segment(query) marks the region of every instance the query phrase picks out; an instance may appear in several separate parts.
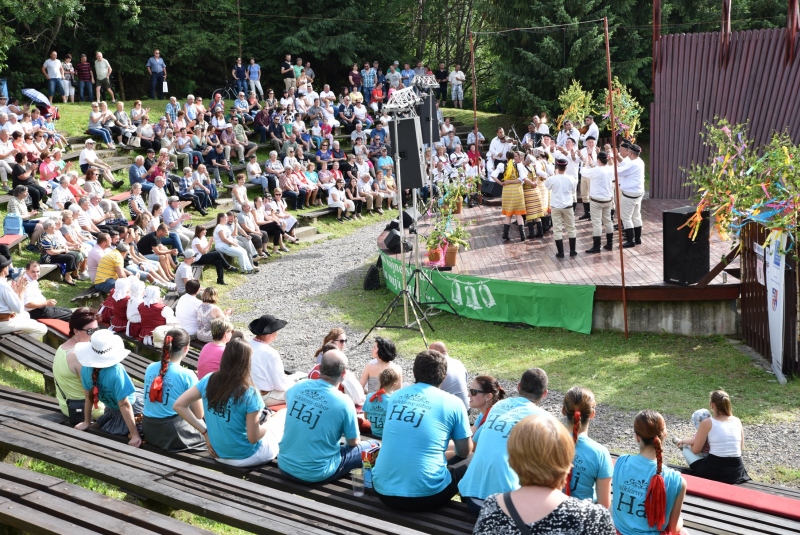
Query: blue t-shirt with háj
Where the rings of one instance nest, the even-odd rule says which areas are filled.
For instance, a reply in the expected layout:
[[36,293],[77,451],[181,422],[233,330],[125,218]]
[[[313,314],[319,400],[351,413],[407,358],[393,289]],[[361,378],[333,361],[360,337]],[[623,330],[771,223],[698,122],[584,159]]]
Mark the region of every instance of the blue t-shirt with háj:
[[259,78],[259,73],[261,69],[259,64],[255,63],[255,64],[248,65],[247,69],[248,69],[250,80],[258,80]]
[[228,459],[241,460],[249,458],[258,451],[260,442],[253,444],[248,440],[247,435],[246,415],[255,412],[259,412],[265,407],[261,395],[252,385],[239,400],[234,403],[233,398],[229,399],[224,410],[220,412],[209,409],[206,390],[213,373],[205,376],[195,385],[202,396],[205,415],[205,421],[208,431],[208,438],[213,448],[221,459]]
[[311,483],[325,480],[337,470],[342,461],[340,443],[342,435],[347,439],[357,439],[359,435],[356,411],[353,402],[333,385],[321,379],[301,381],[290,388],[285,394],[287,410],[283,437],[280,443],[279,468],[294,477]]
[[570,495],[578,499],[586,499],[597,502],[595,483],[597,479],[611,478],[613,474],[613,466],[608,449],[587,436],[588,435],[580,434],[575,449],[572,476],[570,483]]
[[417,383],[394,392],[387,409],[381,450],[372,473],[374,489],[384,496],[409,497],[422,497],[435,495],[445,489],[451,482],[451,476],[447,468],[445,453],[450,440],[459,440],[471,437],[471,432],[466,408],[459,399],[429,384]]
[[156,362],[149,365],[146,370],[144,382],[144,416],[152,418],[169,418],[178,415],[173,409],[173,404],[178,397],[198,382],[197,376],[193,371],[186,369],[175,363],[169,363],[167,371],[162,380],[162,402],[150,402],[150,389],[153,381],[159,374],[161,367],[161,362]]
[[371,433],[378,438],[382,438],[383,431],[387,409],[392,395],[391,393],[383,393],[380,400],[370,401],[374,393],[369,393],[362,407],[363,412],[365,413],[371,425]]
[[[118,401],[126,397],[132,406],[135,402],[135,388],[130,378],[122,365],[118,362],[117,364],[100,370],[97,384],[99,388],[99,400],[107,407],[117,410],[119,410]],[[80,375],[82,385],[84,389],[89,391],[93,388],[92,375],[94,368],[83,366]]]
[[473,439],[477,444],[473,457],[465,474],[459,484],[459,491],[462,496],[476,498],[482,500],[493,494],[515,490],[520,487],[518,475],[511,469],[508,462],[507,441],[513,427],[521,420],[530,415],[547,413],[546,411],[524,397],[514,397],[501,400],[492,407],[484,423],[477,430]]
[[681,489],[683,479],[679,473],[663,464],[662,470],[666,491],[666,502],[665,525],[651,528],[645,515],[645,500],[648,486],[652,477],[656,472],[657,463],[640,455],[624,455],[619,457],[614,468],[612,480],[612,504],[611,511],[614,524],[618,531],[625,535],[656,535],[661,533],[667,526],[673,507]]

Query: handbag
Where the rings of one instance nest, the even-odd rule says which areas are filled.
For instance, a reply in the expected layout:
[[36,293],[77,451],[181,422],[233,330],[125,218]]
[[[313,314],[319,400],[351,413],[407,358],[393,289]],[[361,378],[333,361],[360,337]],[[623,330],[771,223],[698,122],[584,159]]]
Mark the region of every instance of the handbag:
[[137,137],[131,137],[129,140],[128,145],[133,147],[137,147],[137,148],[141,147],[141,138]]
[[167,81],[163,81],[162,86],[162,92],[168,92],[168,85]]
[[69,422],[73,426],[85,421],[84,417],[85,399],[77,400],[69,399],[56,381],[54,381],[62,396],[65,400],[67,405]]

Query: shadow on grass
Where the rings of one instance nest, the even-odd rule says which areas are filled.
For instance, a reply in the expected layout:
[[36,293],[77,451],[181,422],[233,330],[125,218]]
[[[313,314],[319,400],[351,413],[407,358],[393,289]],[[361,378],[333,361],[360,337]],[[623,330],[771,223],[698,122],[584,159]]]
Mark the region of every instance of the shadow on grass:
[[[504,379],[516,380],[526,368],[540,366],[548,372],[551,388],[563,392],[572,386],[580,384],[593,390],[599,401],[624,410],[652,408],[671,415],[688,417],[696,408],[706,406],[709,392],[718,388],[726,389],[733,399],[735,413],[747,422],[794,421],[800,416],[800,381],[794,380],[782,388],[772,376],[756,366],[722,337],[689,337],[667,334],[633,333],[626,342],[622,333],[601,331],[586,335],[553,328],[540,328],[523,325],[486,322],[462,318],[443,312],[430,319],[435,331],[425,328],[428,341],[441,340],[445,342],[451,355],[462,360],[471,373],[488,373]],[[385,289],[370,292],[362,289],[368,263],[343,275],[320,300],[334,307],[339,318],[354,328],[366,332],[394,298],[394,294]],[[385,329],[378,332],[396,341],[401,355],[410,358],[425,347],[417,330]],[[394,310],[392,324],[402,323],[403,307]]]
[[44,381],[42,375],[14,364],[10,364],[7,359],[3,358],[0,361],[0,384],[14,388],[31,392],[40,393],[44,393]]

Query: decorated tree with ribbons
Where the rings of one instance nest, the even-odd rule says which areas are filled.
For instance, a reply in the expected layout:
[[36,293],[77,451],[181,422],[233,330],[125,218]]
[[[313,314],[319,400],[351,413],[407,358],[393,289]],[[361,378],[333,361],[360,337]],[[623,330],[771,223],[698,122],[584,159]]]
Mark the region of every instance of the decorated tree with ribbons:
[[[628,88],[620,82],[618,78],[613,77],[611,98],[607,89],[603,91],[602,97],[598,104],[602,108],[599,113],[603,117],[599,124],[607,129],[614,135],[618,135],[634,143],[642,127],[642,116],[644,109],[636,98],[632,96]],[[612,101],[614,106],[615,124],[611,125],[610,114]]]
[[595,105],[592,92],[584,90],[579,82],[573,79],[571,85],[563,90],[558,98],[559,103],[563,111],[556,124],[556,129],[561,130],[562,125],[565,120],[570,120],[575,125],[582,125],[584,117],[594,114]]

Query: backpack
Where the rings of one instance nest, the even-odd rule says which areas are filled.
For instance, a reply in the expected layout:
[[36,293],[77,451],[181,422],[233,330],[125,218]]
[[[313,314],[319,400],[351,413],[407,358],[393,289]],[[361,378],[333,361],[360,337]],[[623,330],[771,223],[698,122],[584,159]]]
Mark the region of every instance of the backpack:
[[23,218],[18,214],[12,214],[6,214],[3,224],[3,229],[4,235],[24,235]]
[[364,282],[364,289],[369,291],[374,290],[381,288],[381,284],[380,271],[376,265],[372,265],[368,270]]

